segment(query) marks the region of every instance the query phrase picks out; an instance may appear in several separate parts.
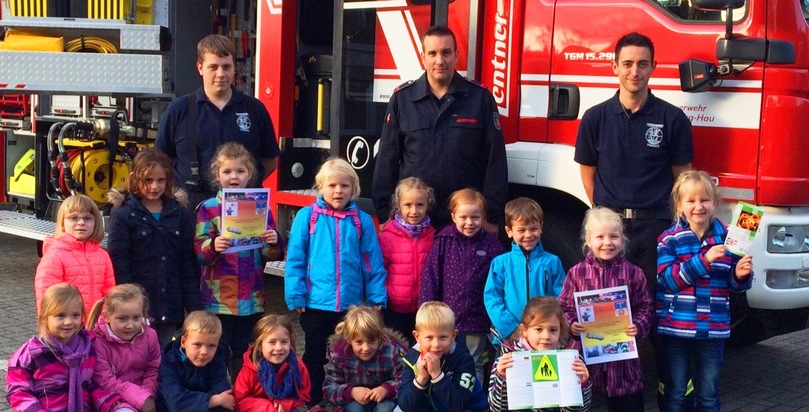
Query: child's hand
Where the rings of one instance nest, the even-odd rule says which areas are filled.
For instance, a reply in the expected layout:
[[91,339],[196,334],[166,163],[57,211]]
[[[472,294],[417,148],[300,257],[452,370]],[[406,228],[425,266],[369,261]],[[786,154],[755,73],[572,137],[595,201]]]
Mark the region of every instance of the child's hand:
[[637,327],[634,323],[631,323],[626,327],[625,332],[627,336],[632,337],[636,336],[638,332],[638,328]]
[[425,357],[425,353],[422,353],[419,357],[416,363],[416,380],[420,386],[425,386],[430,382],[430,376]]
[[232,242],[232,240],[224,237],[225,236],[217,236],[214,240],[214,251],[220,253],[222,252],[231,246]]
[[441,373],[441,360],[439,356],[431,352],[423,353],[422,357],[425,361],[427,371],[429,375],[430,379],[434,379],[438,377]]
[[582,384],[586,383],[589,379],[589,372],[586,366],[582,360],[577,358],[573,362],[573,370],[580,379]]
[[300,314],[304,312],[305,312],[305,307],[301,307],[299,308],[295,308],[294,311],[299,314]]
[[736,266],[735,273],[736,277],[744,281],[752,272],[752,255],[746,255],[739,260]]
[[351,398],[359,404],[364,405],[368,402],[368,399],[370,391],[369,388],[356,386],[351,389]]
[[235,399],[233,395],[231,390],[227,390],[211,397],[209,401],[209,408],[220,406],[228,410],[233,410],[235,406]]
[[578,322],[573,322],[571,325],[571,333],[575,336],[580,336],[581,333],[585,331],[585,328],[583,324]]
[[512,353],[507,353],[503,354],[497,364],[496,371],[497,375],[502,376],[500,377],[505,377],[505,371],[513,365],[513,358]]
[[260,235],[261,239],[265,241],[268,245],[277,245],[278,243],[278,235],[277,231],[271,229],[264,232]]
[[142,407],[142,412],[155,412],[155,403],[154,398],[150,397],[145,400],[145,401]]
[[369,391],[367,400],[379,403],[383,402],[387,398],[389,393],[387,389],[383,386],[379,386]]
[[725,255],[727,251],[726,247],[723,245],[715,245],[709,249],[705,254],[706,260],[711,263]]

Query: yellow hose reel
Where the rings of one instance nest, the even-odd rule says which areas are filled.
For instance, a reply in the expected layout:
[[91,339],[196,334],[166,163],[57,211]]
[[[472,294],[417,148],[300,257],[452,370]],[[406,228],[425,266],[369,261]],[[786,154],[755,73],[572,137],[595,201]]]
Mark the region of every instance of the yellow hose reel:
[[106,195],[111,187],[120,188],[125,187],[129,170],[129,165],[123,161],[122,156],[116,156],[112,170],[112,184],[110,184],[109,152],[106,150],[93,150],[85,152],[84,161],[84,170],[82,174],[82,160],[80,155],[70,161],[71,172],[76,180],[83,183],[84,187],[84,193],[98,204],[102,204],[106,203]]

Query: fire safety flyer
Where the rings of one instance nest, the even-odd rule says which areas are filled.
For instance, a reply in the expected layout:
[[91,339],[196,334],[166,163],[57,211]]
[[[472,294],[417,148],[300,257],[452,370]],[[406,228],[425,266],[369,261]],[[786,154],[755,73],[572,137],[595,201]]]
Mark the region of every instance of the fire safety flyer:
[[728,233],[725,242],[725,246],[730,253],[740,256],[748,254],[749,250],[752,245],[760,224],[764,212],[762,208],[742,202],[739,202],[734,209],[732,217],[732,221],[728,228]]
[[222,253],[229,253],[263,247],[264,243],[260,236],[266,229],[268,219],[269,189],[241,188],[234,189],[226,188],[222,190],[221,235],[233,241],[231,246]]
[[585,363],[589,365],[614,361],[636,358],[638,357],[636,340],[625,333],[626,328],[630,325],[632,320],[627,286],[621,286],[573,293],[579,322],[583,324],[586,329],[581,334],[581,339]]
[[572,363],[579,356],[577,350],[559,350],[557,351],[520,351],[512,352],[513,362],[512,367],[506,369],[506,386],[509,410],[526,410],[541,408],[558,408],[572,406],[583,406],[583,402],[580,379],[572,369]]

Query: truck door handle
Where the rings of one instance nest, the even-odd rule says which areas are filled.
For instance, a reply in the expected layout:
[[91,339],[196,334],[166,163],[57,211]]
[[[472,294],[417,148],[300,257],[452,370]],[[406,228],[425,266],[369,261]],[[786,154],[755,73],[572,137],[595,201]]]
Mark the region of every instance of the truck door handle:
[[580,94],[578,86],[571,84],[553,83],[549,85],[550,91],[550,101],[548,118],[555,120],[575,120],[578,116],[580,105]]
[[316,132],[321,136],[329,136],[330,116],[330,99],[332,82],[330,78],[319,78],[317,81],[317,105]]

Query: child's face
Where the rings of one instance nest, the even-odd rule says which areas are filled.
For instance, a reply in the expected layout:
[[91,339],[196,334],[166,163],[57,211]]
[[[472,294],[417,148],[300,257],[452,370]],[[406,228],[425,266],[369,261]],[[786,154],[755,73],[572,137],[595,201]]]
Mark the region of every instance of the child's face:
[[114,313],[102,312],[102,317],[116,336],[124,340],[128,341],[134,338],[143,328],[143,307],[141,299],[130,299],[132,300],[116,303]]
[[67,343],[71,337],[80,331],[82,326],[82,305],[79,301],[63,306],[56,314],[48,316],[47,321],[47,330],[49,334],[63,343]]
[[558,348],[561,328],[559,319],[553,316],[552,318],[543,320],[536,320],[532,325],[528,326],[524,324],[520,323],[520,330],[523,337],[534,350],[554,350]]
[[400,194],[398,207],[401,214],[407,223],[415,225],[422,222],[426,216],[429,200],[425,191],[413,188],[402,191]]
[[320,189],[323,195],[325,203],[334,210],[343,210],[351,199],[353,194],[351,177],[347,174],[342,172],[336,172],[326,177]]
[[139,182],[138,187],[140,194],[145,201],[159,201],[164,192],[166,187],[167,175],[165,170],[160,165],[155,165],[143,176]]
[[686,218],[692,228],[705,228],[709,225],[714,213],[715,205],[708,195],[704,190],[698,188],[694,188],[680,197],[677,206],[678,215]]
[[72,212],[66,215],[63,222],[62,222],[65,234],[69,235],[83,242],[87,241],[92,235],[95,229],[95,218],[92,212]]
[[264,339],[261,343],[261,353],[264,359],[273,364],[280,364],[286,360],[290,353],[291,349],[291,343],[289,331],[282,327],[275,327]]
[[431,352],[439,356],[449,353],[458,331],[447,328],[430,328],[422,327],[421,329],[413,332],[415,338],[420,347],[421,353]]
[[196,331],[190,331],[181,337],[181,346],[185,351],[187,357],[195,367],[203,367],[209,363],[215,356],[221,334],[215,333],[208,333]]
[[516,244],[529,251],[534,249],[541,239],[542,229],[540,222],[529,222],[518,219],[512,221],[512,225],[504,227],[509,238],[513,239]]
[[480,230],[484,221],[483,212],[477,204],[470,203],[458,205],[455,210],[451,215],[453,221],[458,231],[468,237],[471,237],[477,234]]
[[379,347],[379,339],[375,338],[370,338],[360,335],[351,340],[352,351],[356,357],[363,361],[368,361],[372,359],[376,353]]
[[586,243],[588,248],[592,251],[596,258],[605,261],[615,258],[621,252],[623,243],[623,236],[620,228],[617,224],[603,223],[597,223],[591,228],[590,232],[586,236]]
[[245,188],[250,180],[251,176],[248,168],[241,159],[236,159],[224,158],[219,168],[217,177],[221,187],[224,188]]

